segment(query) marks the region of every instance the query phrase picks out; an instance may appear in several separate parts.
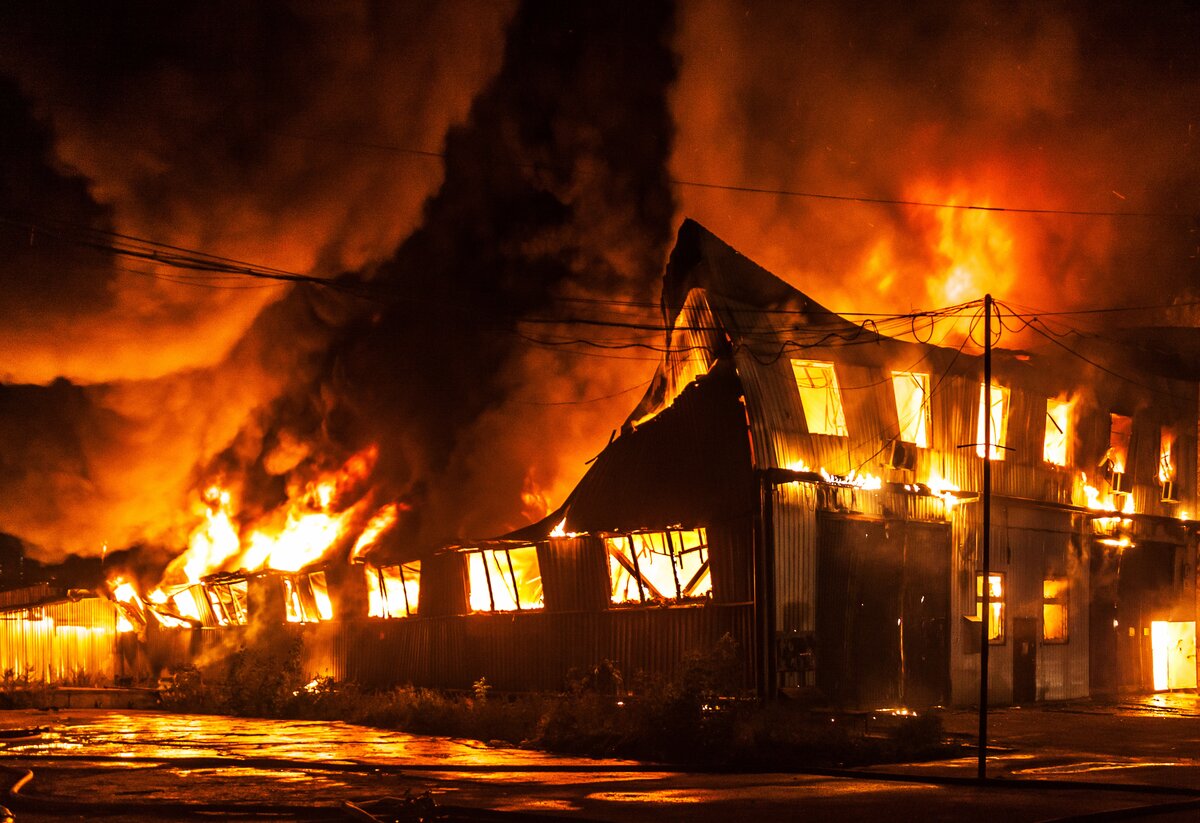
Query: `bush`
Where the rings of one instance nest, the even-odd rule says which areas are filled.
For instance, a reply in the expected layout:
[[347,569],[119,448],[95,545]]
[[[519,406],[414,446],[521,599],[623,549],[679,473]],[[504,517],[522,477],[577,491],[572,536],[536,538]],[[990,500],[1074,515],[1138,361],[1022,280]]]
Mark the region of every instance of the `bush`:
[[789,702],[762,704],[741,694],[741,659],[734,641],[726,636],[708,653],[689,655],[675,678],[634,677],[631,689],[617,666],[608,660],[570,677],[563,693],[556,695],[497,695],[488,680],[480,677],[468,692],[450,693],[408,686],[374,693],[324,677],[302,686],[299,640],[289,633],[246,644],[230,658],[226,676],[209,681],[193,667],[176,672],[163,691],[163,706],[180,710],[348,722],[409,732],[532,746],[550,751],[589,756],[617,756],[720,768],[778,768],[859,764],[939,756],[943,751],[940,719],[935,714],[899,718],[887,735],[867,735],[865,725],[849,726],[844,717],[817,712]]

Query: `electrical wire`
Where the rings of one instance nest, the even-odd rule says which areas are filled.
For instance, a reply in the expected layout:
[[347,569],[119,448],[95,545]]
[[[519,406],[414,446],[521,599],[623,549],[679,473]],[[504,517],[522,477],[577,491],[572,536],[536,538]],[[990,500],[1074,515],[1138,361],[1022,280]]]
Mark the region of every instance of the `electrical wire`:
[[[838,202],[849,202],[872,205],[901,206],[999,213],[1088,217],[1122,217],[1164,219],[1193,219],[1195,215],[1187,212],[1097,210],[1018,206],[966,204],[874,196],[854,195],[781,188],[774,188],[667,177],[668,183],[680,187]],[[350,140],[289,133],[273,132],[279,136],[299,141],[328,142],[430,159],[447,160],[447,152],[417,149],[386,143]],[[551,164],[489,158],[489,164],[536,171],[582,174],[576,169],[569,169]]]
[[583,399],[566,401],[541,401],[514,399],[508,401],[525,405],[544,406],[564,406],[583,405],[615,398],[629,393],[649,385],[654,381],[654,377],[611,394]]

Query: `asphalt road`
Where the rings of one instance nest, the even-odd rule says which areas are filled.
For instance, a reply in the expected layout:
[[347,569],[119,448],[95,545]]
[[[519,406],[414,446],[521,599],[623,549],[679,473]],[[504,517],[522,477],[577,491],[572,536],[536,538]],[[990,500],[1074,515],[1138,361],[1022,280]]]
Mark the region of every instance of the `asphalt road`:
[[[8,804],[19,821],[68,820],[194,820],[201,809],[223,819],[352,819],[340,804],[428,793],[443,807],[490,810],[515,819],[537,817],[605,821],[785,821],[900,820],[1021,823],[1025,821],[1143,819],[1157,823],[1200,820],[1200,706],[1190,693],[1108,705],[1078,703],[992,710],[988,783],[974,785],[975,757],[865,769],[853,774],[695,774],[627,761],[568,758],[459,740],[421,737],[336,723],[272,721],[125,711],[1,712],[0,729],[48,727],[32,740],[7,742],[1,755],[10,785],[28,769],[34,776]],[[944,713],[947,731],[964,743],[973,742],[977,720],[973,712],[955,710]],[[1165,803],[1194,806],[1154,815]]]

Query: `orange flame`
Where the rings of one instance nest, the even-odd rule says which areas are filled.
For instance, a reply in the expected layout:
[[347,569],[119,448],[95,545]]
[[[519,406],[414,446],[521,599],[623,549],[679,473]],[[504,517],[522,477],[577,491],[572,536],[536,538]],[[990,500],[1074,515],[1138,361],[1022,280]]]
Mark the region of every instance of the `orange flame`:
[[[180,585],[190,585],[217,571],[273,569],[283,571],[297,571],[319,560],[346,537],[350,528],[361,520],[369,503],[369,495],[355,502],[354,496],[373,472],[378,453],[376,446],[370,446],[349,458],[338,470],[326,473],[292,491],[289,501],[248,529],[239,529],[234,514],[236,503],[232,491],[218,483],[207,488],[203,494],[203,520],[191,534],[186,551],[172,562],[163,576],[169,590]],[[368,524],[355,549],[359,551],[366,548],[394,523],[398,507],[394,505],[380,509]],[[190,617],[193,610],[188,604],[181,604],[177,595],[163,595],[164,600],[171,600],[180,613]]]
[[381,536],[389,530],[397,521],[400,505],[396,503],[389,503],[375,513],[362,531],[351,552],[350,558],[352,561],[361,558],[363,554],[377,542]]

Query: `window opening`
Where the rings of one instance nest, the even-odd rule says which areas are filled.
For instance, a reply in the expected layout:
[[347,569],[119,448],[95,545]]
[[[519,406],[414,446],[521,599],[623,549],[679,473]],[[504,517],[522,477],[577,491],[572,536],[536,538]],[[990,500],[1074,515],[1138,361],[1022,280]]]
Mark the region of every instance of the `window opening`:
[[1176,485],[1175,445],[1176,437],[1174,430],[1164,426],[1160,431],[1160,448],[1158,478],[1162,491],[1161,498],[1163,502],[1174,502],[1178,500]]
[[800,396],[802,408],[809,433],[848,437],[848,432],[834,365],[826,362],[798,360],[791,360],[793,371]]
[[420,560],[408,563],[385,567],[367,567],[368,594],[369,598],[368,613],[370,617],[399,618],[416,615],[418,610]]
[[513,549],[485,549],[468,553],[469,600],[472,611],[509,611],[541,608],[543,604],[542,584],[535,546]]
[[[988,624],[988,639],[991,644],[1004,644],[1005,604],[1004,596],[1005,590],[1003,573],[993,573],[988,576],[989,583]],[[971,619],[976,622],[981,621],[983,613],[983,573],[976,573],[976,601],[974,614]]]
[[330,596],[325,571],[311,572],[308,576],[308,582],[312,597],[312,604],[315,608],[315,612],[309,615],[312,619],[321,620],[330,620],[333,616],[332,604]]
[[893,386],[900,432],[900,441],[912,443],[921,448],[928,448],[931,425],[931,416],[928,374],[908,372],[893,372]]
[[990,438],[991,447],[989,460],[1004,460],[1006,446],[1006,429],[1010,392],[1007,387],[992,384],[990,388],[990,403],[988,399],[988,387],[981,383],[980,390],[979,412],[977,426],[977,440],[976,453],[983,458],[987,451],[985,443],[985,414],[990,414],[991,425]]
[[1065,578],[1046,578],[1043,582],[1043,641],[1047,643],[1065,643],[1068,639],[1069,617],[1068,601],[1069,581]]
[[1129,454],[1132,431],[1132,417],[1118,414],[1111,414],[1110,443],[1103,462],[1106,474],[1109,479],[1111,488],[1114,493],[1128,493],[1130,489],[1127,479]]
[[606,538],[605,543],[609,557],[611,600],[614,604],[641,603],[704,597],[711,593],[711,578],[705,529],[634,533]]
[[1047,406],[1043,458],[1045,462],[1064,467],[1067,463],[1069,439],[1070,417],[1073,406],[1070,402],[1053,399],[1048,399]]

